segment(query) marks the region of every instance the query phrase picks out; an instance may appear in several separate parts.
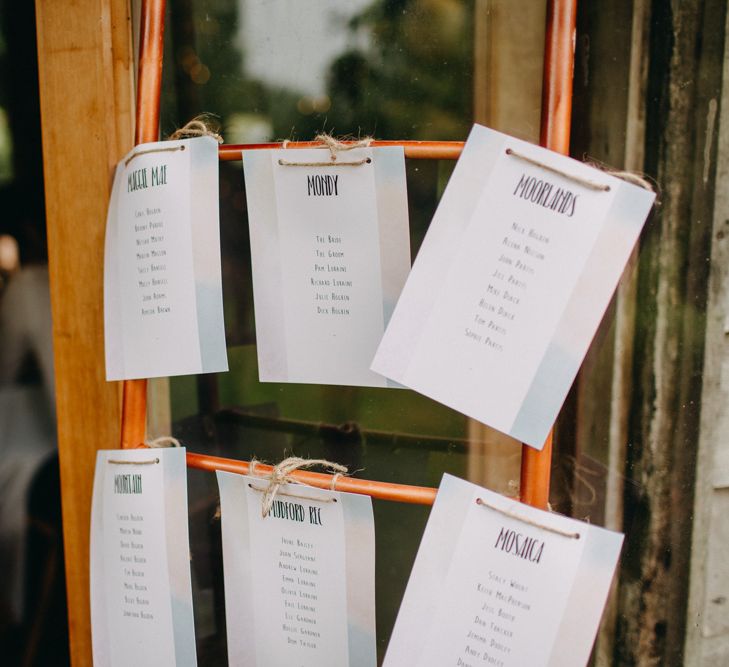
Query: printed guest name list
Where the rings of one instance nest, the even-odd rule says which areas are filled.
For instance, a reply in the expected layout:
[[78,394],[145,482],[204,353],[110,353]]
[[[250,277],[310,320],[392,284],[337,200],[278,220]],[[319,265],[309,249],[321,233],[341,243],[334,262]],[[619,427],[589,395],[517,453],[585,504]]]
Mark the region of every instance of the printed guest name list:
[[233,667],[267,667],[271,665],[296,665],[300,667],[373,667],[376,663],[374,600],[374,531],[370,499],[294,484],[282,484],[265,518],[262,505],[267,485],[266,479],[217,472],[220,494],[229,664]]
[[553,667],[577,667],[586,664],[610,584],[623,536],[548,512],[541,511],[445,474],[413,568],[383,667],[407,664],[419,667],[522,667],[527,664]]
[[[278,566],[281,578],[281,586],[273,595],[280,591],[282,620],[281,627],[287,645],[296,645],[305,649],[314,650],[318,648],[322,634],[318,615],[320,574],[317,556],[318,548],[316,541],[307,541],[297,538],[282,536],[278,556]],[[322,525],[321,508],[309,505],[308,513],[301,503],[276,500],[271,509],[271,517],[283,520],[302,522],[308,520],[311,525]]]
[[394,313],[372,363],[373,370],[541,450],[643,225],[655,195],[560,155],[475,125],[440,203]]
[[149,145],[135,149],[117,168],[108,215],[105,260],[105,335],[108,379],[125,379],[228,370],[225,352],[219,253],[217,166],[215,142],[206,136],[197,139]]
[[402,153],[359,148],[333,157],[328,150],[246,152],[244,162],[250,229],[260,380],[387,387],[387,380],[368,368],[409,268],[407,214]]
[[267,655],[260,664],[277,664],[286,655],[285,664],[312,665],[347,664],[346,590],[343,543],[337,532],[342,530],[341,510],[335,497],[323,495],[319,501],[312,494],[312,500],[281,495],[275,500],[267,517],[261,518],[261,502],[263,485],[259,482],[248,485],[248,501],[253,571],[253,593],[256,605],[262,605],[267,613],[257,615],[259,655]]
[[[177,449],[168,451],[132,450],[98,451],[92,511],[91,558],[91,598],[94,664],[102,667],[113,664],[154,665],[184,665],[192,667],[196,664],[188,551],[179,547],[187,544],[187,525],[184,450]],[[166,494],[173,505],[168,513],[165,501]],[[173,540],[178,550],[170,552],[168,542]],[[174,485],[172,489],[165,489],[165,481]]]
[[[340,233],[330,234],[314,234],[313,261],[313,273],[310,279],[314,292],[314,300],[317,315],[328,316],[349,317],[350,311],[352,280],[346,276],[351,272],[347,264],[347,256],[351,249]],[[307,197],[339,197],[339,175],[306,175]]]
[[[147,317],[169,314],[171,310],[166,289],[168,282],[166,261],[168,250],[165,240],[165,217],[162,207],[153,207],[135,208],[133,225],[135,248],[133,261],[139,275],[137,282],[141,315]],[[167,185],[167,164],[161,164],[156,166],[134,170],[127,176],[127,193],[134,192]]]

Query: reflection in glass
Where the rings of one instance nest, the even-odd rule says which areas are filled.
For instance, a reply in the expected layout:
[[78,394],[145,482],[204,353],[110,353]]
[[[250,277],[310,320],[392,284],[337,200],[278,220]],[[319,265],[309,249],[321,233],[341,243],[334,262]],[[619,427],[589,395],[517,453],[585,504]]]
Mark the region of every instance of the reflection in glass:
[[[387,139],[464,140],[473,120],[474,2],[467,0],[324,0],[290,1],[170,0],[168,6],[161,130],[168,133],[202,111],[217,114],[227,144],[311,139],[320,132]],[[347,465],[356,476],[436,487],[444,470],[465,477],[468,463],[469,423],[463,416],[407,390],[258,383],[246,202],[241,163],[220,163],[221,231],[225,314],[230,373],[211,376],[174,378],[169,382],[173,432],[192,450],[236,458],[278,461],[288,455],[327,458]],[[199,653],[203,664],[226,659],[219,523],[213,517],[218,496],[213,475],[190,470],[191,539]],[[378,651],[384,652],[428,513],[428,508],[375,501],[378,558],[377,573]],[[417,252],[453,165],[445,162],[408,161],[407,176],[412,252]]]

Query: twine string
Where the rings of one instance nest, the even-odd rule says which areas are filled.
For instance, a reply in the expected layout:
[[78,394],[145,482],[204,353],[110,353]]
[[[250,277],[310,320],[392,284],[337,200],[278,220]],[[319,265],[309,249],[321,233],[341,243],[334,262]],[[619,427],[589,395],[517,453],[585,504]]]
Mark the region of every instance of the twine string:
[[275,466],[268,476],[268,486],[263,490],[262,503],[262,517],[265,518],[269,515],[273,503],[283,484],[297,481],[291,477],[294,472],[305,468],[318,467],[322,467],[334,473],[345,474],[348,470],[345,466],[323,459],[307,459],[296,457],[290,457],[285,459]]
[[[553,173],[573,181],[589,189],[605,192],[609,192],[611,189],[610,185],[600,183],[563,170],[509,148],[504,152],[509,155]],[[592,162],[587,162],[588,166],[599,170],[609,175],[650,191],[655,193],[655,188],[650,181],[638,174],[627,171],[613,170],[602,165]]]
[[[145,441],[145,446],[151,448],[180,447],[182,446],[179,440],[171,436],[162,436],[149,441]],[[106,462],[110,464],[119,465],[145,465],[158,464],[160,461],[159,456],[153,459],[141,460],[132,460],[110,459]]]
[[219,133],[220,128],[215,116],[213,114],[203,113],[192,119],[182,127],[175,130],[168,138],[169,141],[205,136],[209,136],[215,139],[219,144],[223,144],[223,138]]
[[158,464],[161,460],[157,457],[153,459],[141,460],[134,460],[112,459],[108,459],[107,463],[115,465],[151,465]]
[[370,146],[373,140],[372,137],[366,137],[353,141],[339,140],[329,134],[321,133],[316,136],[315,139],[326,146],[329,150],[333,160],[336,160],[338,152],[345,152],[360,148],[366,148]]
[[177,438],[170,436],[161,436],[145,443],[148,447],[153,448],[176,447],[182,447],[181,442]]
[[185,150],[185,145],[169,147],[160,148],[148,149],[136,151],[126,159],[124,164],[126,168],[131,161],[140,156],[153,153],[176,152]]
[[285,160],[282,158],[277,159],[280,166],[297,167],[355,167],[364,165],[372,162],[371,158],[367,157],[356,161],[336,162],[315,161],[311,162],[297,162]]
[[332,477],[330,485],[330,490],[335,492],[338,481],[342,476],[342,473],[336,472]]
[[529,518],[520,514],[494,505],[486,501],[482,497],[477,497],[475,501],[477,505],[490,509],[508,517],[537,528],[571,539],[580,539],[581,536],[579,532],[575,532],[565,531],[556,527],[550,526]]
[[573,181],[589,189],[606,192],[610,191],[610,186],[606,184],[602,184],[565,171],[541,161],[518,152],[510,148],[506,148],[506,154],[517,158],[528,163]]
[[[279,491],[277,495],[295,498],[310,501],[325,503],[337,502],[337,498],[331,497],[319,498],[321,497],[314,497],[307,495],[298,494],[287,491]],[[261,488],[249,483],[248,487],[257,492],[265,493],[266,488]]]
[[[214,120],[212,114],[201,114],[191,120],[181,128],[176,129],[167,139],[169,141],[179,140],[187,138],[194,138],[204,136],[211,136],[219,143],[223,143],[223,138],[218,132],[219,128]],[[153,153],[159,153],[184,151],[186,146],[182,145],[181,146],[161,147],[135,151],[125,160],[124,165],[126,168],[131,161],[140,156]]]
[[[655,193],[659,196],[659,189],[656,183],[653,182],[643,174],[630,171],[613,169],[590,158],[584,162],[589,166],[604,172],[611,176],[615,177],[634,185]],[[656,205],[659,205],[658,199],[661,198],[657,196]]]
[[[349,166],[353,167],[360,166],[371,163],[372,159],[369,157],[358,160],[348,161],[339,161],[337,154],[361,148],[366,148],[370,146],[373,140],[372,137],[366,137],[356,140],[337,139],[329,134],[320,133],[314,139],[330,150],[330,161],[297,162],[281,159],[278,160],[278,164],[282,166],[305,167],[345,167]],[[288,148],[289,141],[287,139],[281,144],[284,149]]]

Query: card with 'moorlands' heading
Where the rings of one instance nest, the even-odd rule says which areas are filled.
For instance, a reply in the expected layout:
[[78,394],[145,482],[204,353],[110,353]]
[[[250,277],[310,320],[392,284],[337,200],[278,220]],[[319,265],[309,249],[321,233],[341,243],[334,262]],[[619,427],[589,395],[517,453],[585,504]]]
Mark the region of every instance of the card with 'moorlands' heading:
[[191,139],[150,143],[135,147],[117,166],[108,210],[105,245],[104,296],[106,375],[108,380],[118,380],[224,371],[228,369],[223,318],[218,201],[218,144],[211,136]]
[[372,365],[373,370],[526,443],[541,449],[599,324],[652,205],[655,194],[566,157],[477,125],[473,128],[434,217]]
[[462,667],[521,667],[528,665],[551,667],[584,667],[589,658],[622,544],[623,535],[519,503],[457,478],[445,474],[426,528],[385,657],[384,667],[441,667],[446,664]]
[[114,665],[195,667],[196,659],[191,583],[187,506],[187,474],[184,448],[162,449],[108,450],[98,452],[93,493],[90,560],[93,661],[97,667],[109,667]]
[[262,517],[262,496],[269,482],[260,478],[217,472],[220,493],[229,665],[236,667],[268,667],[272,665],[296,665],[300,667],[372,667],[376,666],[374,574],[374,528],[371,499],[367,496],[329,491],[295,484],[286,484],[281,487],[267,516]]
[[408,219],[403,148],[399,147],[355,148],[333,154],[327,149],[246,151],[243,158],[250,229],[259,374],[260,381],[312,383],[383,387],[393,383],[368,368],[410,269]]

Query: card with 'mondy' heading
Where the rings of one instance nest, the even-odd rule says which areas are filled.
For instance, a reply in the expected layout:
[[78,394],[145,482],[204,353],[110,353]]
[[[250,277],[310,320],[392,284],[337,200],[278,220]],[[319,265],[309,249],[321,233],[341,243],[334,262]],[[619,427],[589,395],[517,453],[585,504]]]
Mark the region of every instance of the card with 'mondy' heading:
[[473,128],[434,217],[372,365],[373,370],[526,443],[541,449],[599,324],[652,205],[654,193],[579,162],[477,125]]
[[246,151],[243,159],[250,230],[259,375],[263,382],[291,382],[384,387],[390,384],[386,378],[370,370],[370,364],[410,268],[408,217],[403,149],[399,147],[360,148],[332,153],[327,149]]

